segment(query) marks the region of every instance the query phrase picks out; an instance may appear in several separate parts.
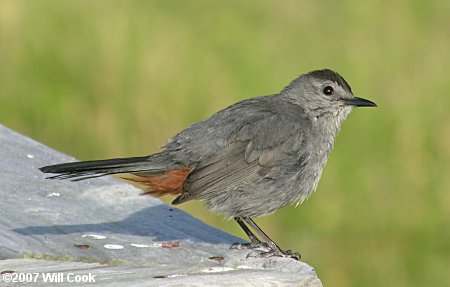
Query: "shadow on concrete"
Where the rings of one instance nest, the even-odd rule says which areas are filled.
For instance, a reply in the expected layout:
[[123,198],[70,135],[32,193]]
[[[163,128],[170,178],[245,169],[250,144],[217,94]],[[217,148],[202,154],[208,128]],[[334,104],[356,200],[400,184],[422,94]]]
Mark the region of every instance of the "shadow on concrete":
[[237,238],[207,225],[180,210],[179,210],[163,204],[146,208],[131,214],[121,221],[81,224],[47,225],[30,226],[21,228],[16,228],[11,231],[27,236],[40,235],[52,235],[78,233],[97,233],[120,234],[136,236],[146,236],[150,237],[155,241],[165,241],[187,239],[197,242],[216,243],[231,243],[243,240],[236,240]]

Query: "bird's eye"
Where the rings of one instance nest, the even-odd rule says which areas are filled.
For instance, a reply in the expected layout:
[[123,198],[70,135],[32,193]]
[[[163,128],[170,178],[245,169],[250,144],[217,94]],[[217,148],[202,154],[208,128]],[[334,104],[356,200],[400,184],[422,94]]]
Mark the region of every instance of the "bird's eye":
[[323,90],[323,94],[327,95],[328,96],[332,95],[334,93],[334,89],[330,86],[326,86]]

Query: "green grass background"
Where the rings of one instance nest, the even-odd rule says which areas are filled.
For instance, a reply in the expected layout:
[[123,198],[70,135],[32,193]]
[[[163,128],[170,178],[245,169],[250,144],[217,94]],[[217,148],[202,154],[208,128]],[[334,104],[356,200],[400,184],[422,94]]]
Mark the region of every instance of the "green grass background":
[[[450,286],[450,76],[450,1],[237,1],[90,1],[84,0],[46,1],[0,0],[0,123],[82,160],[143,155],[155,152],[166,139],[180,130],[239,100],[255,96],[276,93],[297,75],[318,68],[330,67],[344,75],[357,95],[373,100],[379,105],[379,109],[359,109],[353,112],[343,126],[316,193],[299,208],[290,207],[257,221],[282,247],[301,251],[304,260],[314,266],[325,286]],[[243,237],[236,224],[209,213],[198,203],[189,203],[180,207],[209,223]]]

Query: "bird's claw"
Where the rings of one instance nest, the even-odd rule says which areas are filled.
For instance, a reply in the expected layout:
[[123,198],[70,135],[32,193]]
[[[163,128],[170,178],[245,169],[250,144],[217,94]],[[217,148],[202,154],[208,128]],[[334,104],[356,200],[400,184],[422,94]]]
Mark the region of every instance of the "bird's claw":
[[266,252],[262,252],[254,251],[250,252],[247,256],[247,258],[251,257],[256,258],[261,258],[278,257],[291,258],[295,260],[299,261],[301,257],[301,254],[297,252],[292,252],[291,250],[283,251],[269,250],[271,251]]
[[234,243],[230,246],[230,250],[239,250],[254,249],[258,249],[269,250],[269,247],[267,243],[263,242],[250,242],[248,243]]

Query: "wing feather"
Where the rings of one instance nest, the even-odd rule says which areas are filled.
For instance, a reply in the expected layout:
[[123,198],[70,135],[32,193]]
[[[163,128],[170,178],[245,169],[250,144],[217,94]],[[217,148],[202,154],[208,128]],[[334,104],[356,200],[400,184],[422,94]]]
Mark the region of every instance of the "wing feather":
[[296,108],[292,105],[284,109],[284,114],[274,113],[270,116],[266,116],[253,121],[249,121],[240,127],[230,138],[229,142],[211,156],[197,164],[188,176],[184,185],[184,192],[172,203],[177,204],[193,199],[208,200],[221,193],[257,184],[266,179],[271,179],[279,173],[278,167],[282,166],[281,162],[290,156],[300,158],[299,151],[304,139],[304,131],[309,127],[309,123]]

